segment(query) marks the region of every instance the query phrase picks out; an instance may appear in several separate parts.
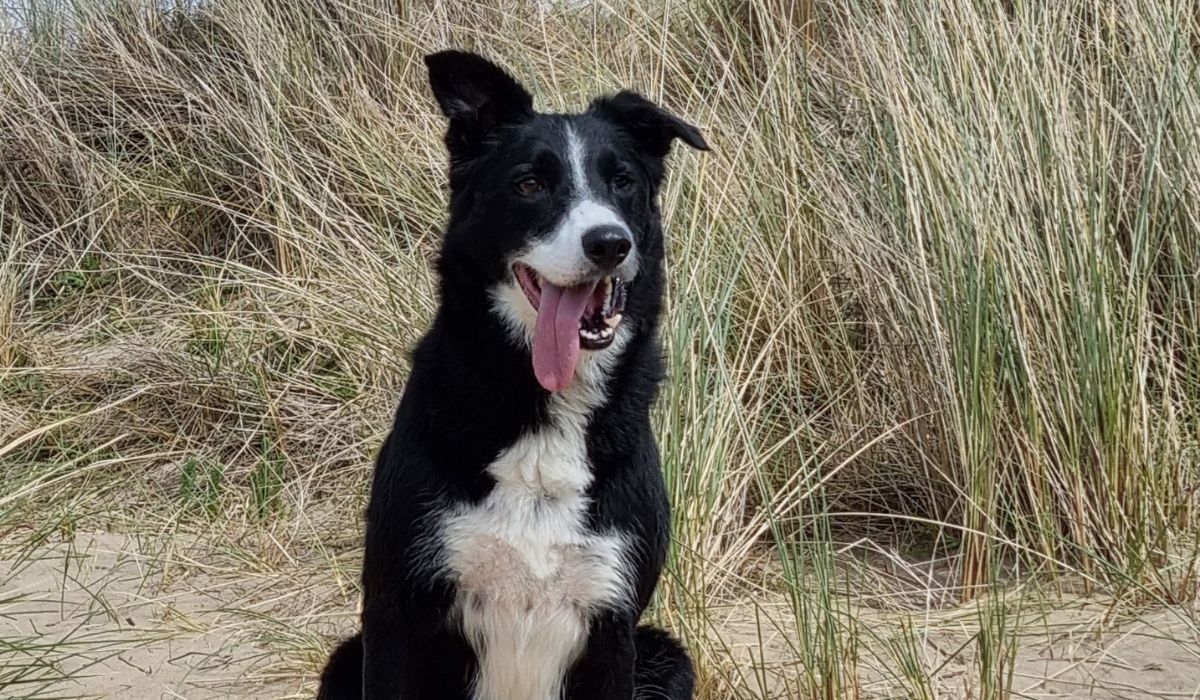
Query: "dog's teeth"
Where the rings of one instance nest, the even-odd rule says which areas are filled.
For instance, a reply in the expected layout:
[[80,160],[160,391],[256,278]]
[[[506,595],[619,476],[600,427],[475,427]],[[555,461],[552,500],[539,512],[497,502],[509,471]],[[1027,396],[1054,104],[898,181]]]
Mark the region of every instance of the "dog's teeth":
[[606,280],[605,283],[606,287],[605,288],[604,300],[600,310],[602,315],[606,315],[611,309],[612,293],[613,288],[610,281]]
[[615,334],[613,328],[607,327],[602,327],[595,330],[580,326],[579,334],[582,339],[598,343],[612,340]]
[[610,332],[615,329],[622,319],[622,314],[619,313],[603,318],[607,328],[606,330]]

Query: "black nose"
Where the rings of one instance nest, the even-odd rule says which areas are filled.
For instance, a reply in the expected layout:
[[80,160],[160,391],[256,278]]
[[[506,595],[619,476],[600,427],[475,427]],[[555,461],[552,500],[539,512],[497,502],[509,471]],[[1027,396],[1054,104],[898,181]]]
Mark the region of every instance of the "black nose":
[[632,239],[630,234],[625,228],[617,226],[601,226],[589,230],[583,235],[582,242],[585,253],[589,260],[599,267],[607,271],[612,270],[626,258],[632,247]]

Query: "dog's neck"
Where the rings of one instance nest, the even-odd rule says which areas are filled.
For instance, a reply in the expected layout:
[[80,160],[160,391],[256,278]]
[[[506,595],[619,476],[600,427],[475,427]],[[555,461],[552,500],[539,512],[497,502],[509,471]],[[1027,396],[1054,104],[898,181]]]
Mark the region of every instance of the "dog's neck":
[[413,365],[408,390],[414,393],[414,409],[420,412],[426,441],[440,464],[454,465],[470,473],[479,472],[503,449],[523,434],[545,425],[563,410],[586,414],[589,423],[611,402],[622,401],[622,420],[646,420],[654,393],[639,389],[631,396],[624,380],[629,367],[648,364],[644,359],[653,354],[652,371],[658,371],[660,350],[653,336],[654,322],[630,323],[608,349],[582,357],[575,381],[564,390],[553,395],[541,388],[534,377],[529,348],[512,335],[511,330],[493,309],[490,288],[453,276],[443,277],[442,298],[432,326],[413,354]]

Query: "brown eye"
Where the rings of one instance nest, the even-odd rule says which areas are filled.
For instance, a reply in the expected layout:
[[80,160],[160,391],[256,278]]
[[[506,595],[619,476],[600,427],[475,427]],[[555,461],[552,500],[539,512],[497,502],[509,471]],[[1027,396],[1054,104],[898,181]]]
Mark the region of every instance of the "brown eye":
[[518,193],[525,197],[529,197],[537,194],[544,189],[542,182],[538,178],[530,176],[522,179],[517,182],[516,187]]
[[634,184],[632,179],[628,175],[621,173],[616,174],[611,181],[611,187],[615,190],[624,190],[630,187]]

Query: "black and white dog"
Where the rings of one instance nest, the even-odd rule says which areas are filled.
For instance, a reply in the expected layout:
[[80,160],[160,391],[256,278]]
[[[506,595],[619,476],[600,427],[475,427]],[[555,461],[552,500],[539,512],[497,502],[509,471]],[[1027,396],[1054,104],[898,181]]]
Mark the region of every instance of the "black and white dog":
[[439,263],[440,305],[434,322],[414,352],[411,373],[390,434],[377,459],[368,513],[363,579],[362,632],[334,651],[323,674],[319,697],[421,700],[691,699],[694,671],[685,650],[663,631],[637,625],[660,576],[668,544],[670,513],[649,414],[664,368],[656,330],[662,304],[664,244],[657,201],[666,156],[674,139],[708,150],[700,131],[631,91],[597,99],[580,115],[536,113],[529,93],[503,70],[475,54],[447,50],[425,57],[432,90],[449,123],[445,137],[450,159],[450,215]]

